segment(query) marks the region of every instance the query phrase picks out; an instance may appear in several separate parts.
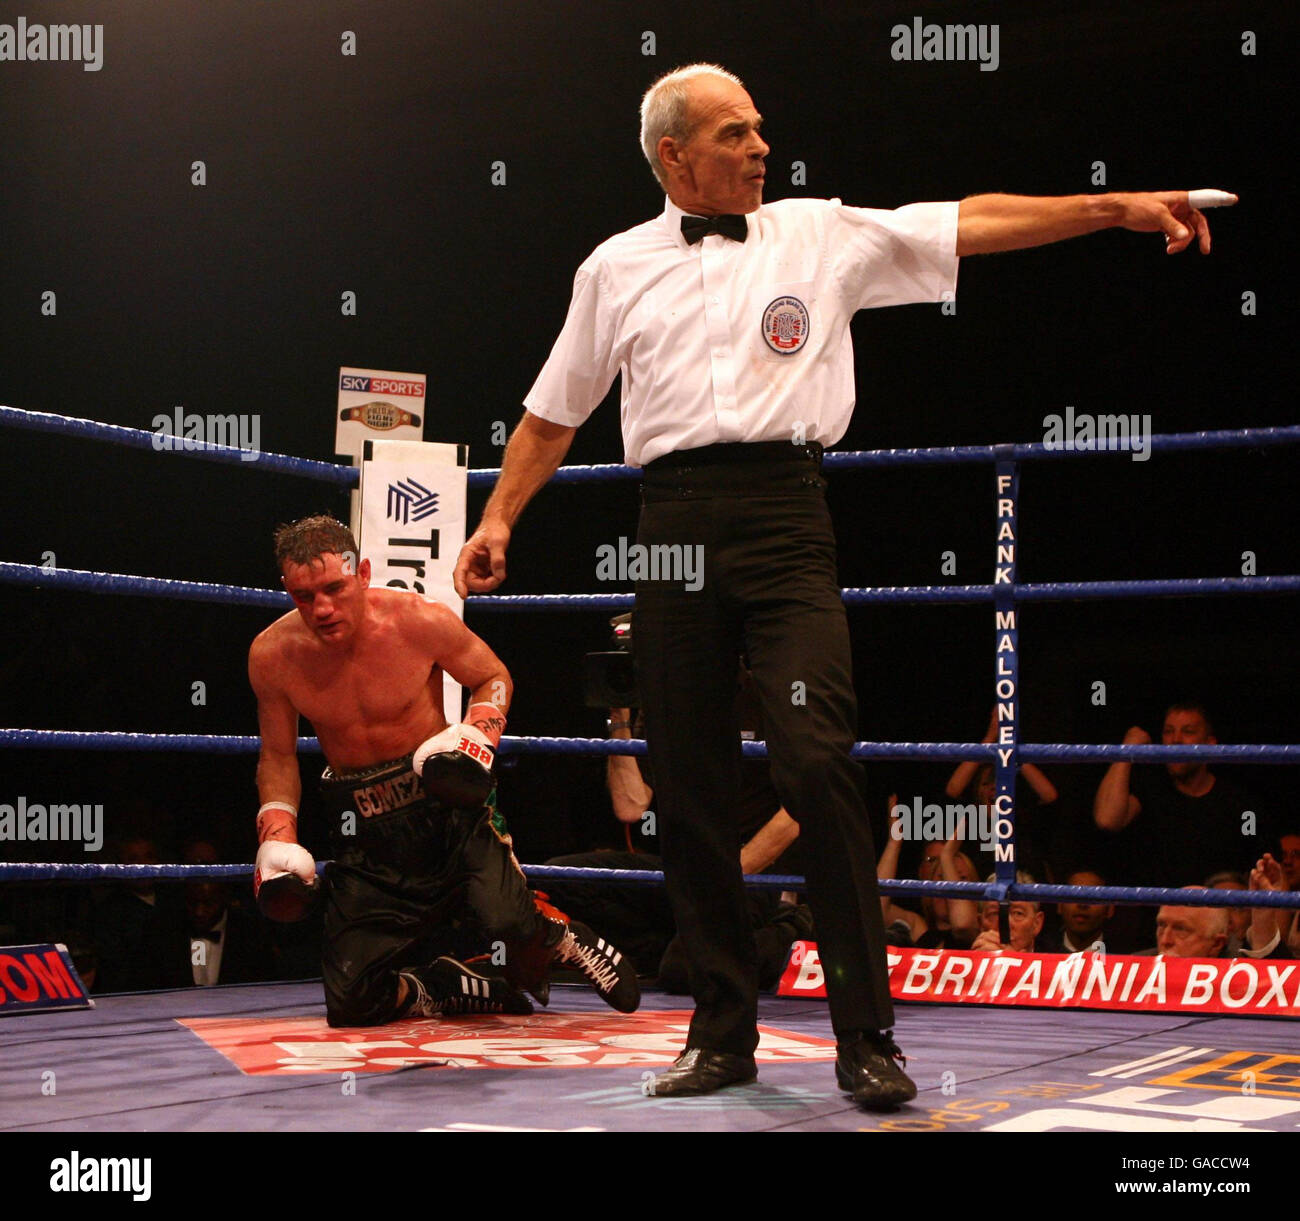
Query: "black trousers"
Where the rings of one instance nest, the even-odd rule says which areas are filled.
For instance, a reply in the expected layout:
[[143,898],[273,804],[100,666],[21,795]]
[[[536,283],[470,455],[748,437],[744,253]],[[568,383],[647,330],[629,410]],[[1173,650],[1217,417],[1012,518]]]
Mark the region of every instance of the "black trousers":
[[493,829],[489,810],[448,810],[426,807],[389,814],[348,838],[334,836],[336,858],[327,875],[322,968],[329,1026],[365,1026],[386,1023],[396,1017],[399,970],[428,965],[439,954],[450,923],[472,913],[488,936],[512,945],[527,945],[545,934],[548,923],[538,912],[509,847]]
[[837,1035],[865,1028],[888,1028],[893,1022],[871,833],[862,796],[860,768],[849,755],[858,730],[848,629],[837,581],[835,541],[820,474],[821,447],[774,444],[713,446],[669,455],[645,468],[638,542],[646,547],[701,548],[703,582],[660,580],[638,581],[633,633],[638,683],[656,786],[656,809],[668,894],[687,953],[696,1006],[687,1045],[746,1055],[758,1045],[755,947],[739,865],[740,833],[732,801],[739,787],[739,730],[734,711],[739,651],[746,651],[761,704],[774,786],[785,808],[799,823],[819,953],[825,970],[832,1023]]

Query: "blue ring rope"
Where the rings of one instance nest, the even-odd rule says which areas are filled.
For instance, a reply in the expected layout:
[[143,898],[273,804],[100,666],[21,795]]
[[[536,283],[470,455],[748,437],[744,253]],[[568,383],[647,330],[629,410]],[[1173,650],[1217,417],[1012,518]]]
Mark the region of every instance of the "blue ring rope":
[[[262,451],[251,461],[247,450],[187,440],[182,448],[160,449],[152,431],[0,405],[0,425],[195,457],[200,459],[295,475],[353,488],[360,482],[358,468]],[[1069,458],[1097,455],[1120,456],[1129,452],[1091,449],[1068,450],[1042,442],[1031,443],[846,451],[825,454],[824,464],[829,469],[988,462],[1000,459],[1032,460]],[[1259,448],[1300,443],[1300,425],[1152,435],[1149,439],[1151,452],[1230,448]],[[641,477],[641,468],[618,464],[561,466],[551,478],[556,483],[600,482]],[[470,487],[491,486],[499,476],[500,468],[479,468],[468,473]]]
[[[83,592],[154,597],[276,609],[292,607],[292,600],[286,592],[279,590],[0,562],[0,583]],[[1013,598],[1025,601],[1106,599],[1130,597],[1186,597],[1245,594],[1271,594],[1300,592],[1300,575],[1235,578],[1209,578],[1019,584],[1009,587]],[[989,585],[915,586],[841,589],[841,595],[846,605],[885,603],[974,603],[994,600],[1005,588]],[[467,605],[474,610],[500,611],[589,609],[607,611],[631,608],[636,600],[632,593],[477,596],[468,599]]]
[[268,589],[61,568],[50,568],[34,565],[0,562],[0,583],[15,584],[39,588],[68,589],[81,592],[103,593],[284,609],[293,606],[288,592]]
[[161,453],[182,454],[203,460],[304,477],[348,487],[359,486],[360,472],[358,468],[258,450],[249,450],[173,437],[170,445],[161,448],[157,443],[158,435],[151,431],[103,423],[86,419],[0,406],[0,424],[30,431],[46,432],[83,439],[104,441],[132,448],[152,450]]
[[[846,603],[1014,601],[1280,592],[1300,589],[1300,577],[1279,577],[1100,582],[1066,582],[1000,586],[909,587],[842,590]],[[153,432],[0,406],[0,424],[97,440],[319,479],[345,487],[359,483],[358,469],[282,455],[249,451],[202,442],[160,447]],[[1268,892],[1218,892],[1109,887],[1087,888],[1019,884],[1002,880],[992,884],[896,881],[879,883],[884,893],[969,895],[1004,900],[1089,898],[1104,902],[1198,906],[1300,906],[1300,894]],[[277,607],[291,602],[280,591],[0,563],[0,582]],[[825,457],[828,469],[1062,458],[1111,451],[1030,444],[835,453]],[[257,749],[257,738],[196,735],[73,734],[56,731],[0,730],[0,745],[78,746],[84,749],[192,749],[235,754]],[[1019,759],[1080,761],[1110,758],[1233,758],[1241,761],[1286,762],[1300,754],[1300,748],[1288,746],[1185,747],[1065,745],[1023,746],[1013,743]],[[167,876],[153,870],[184,870],[171,876],[235,876],[252,871],[246,866],[186,866],[0,865],[0,879],[37,876],[109,878],[114,870],[133,871],[117,876]],[[1151,452],[1300,443],[1300,426],[1152,436]],[[581,608],[608,609],[632,604],[632,594],[532,595],[474,599],[475,604],[500,609]],[[858,743],[852,753],[867,758],[988,758],[995,748],[981,744]],[[570,739],[516,739],[502,751],[609,754],[644,754],[644,743]],[[612,465],[561,468],[554,477],[557,482],[591,482],[638,477],[637,468]],[[650,871],[559,870],[528,866],[529,876],[578,878],[581,874],[656,885],[663,877]],[[750,877],[750,884],[791,889],[802,881],[796,878]],[[471,487],[495,482],[499,470],[470,471]],[[746,755],[766,753],[763,743],[746,743]],[[299,739],[302,750],[319,747],[313,739]]]
[[[1300,762],[1300,744],[1206,744],[1190,745],[1057,743],[1018,746],[1019,756],[1023,761],[1068,763],[1131,760],[1138,762],[1219,762],[1286,764]],[[0,748],[67,749],[117,751],[249,754],[260,751],[260,738],[254,735],[197,735],[94,731],[71,731],[11,728],[0,730]],[[572,738],[507,735],[500,740],[500,755],[645,756],[648,750],[643,739]],[[944,761],[994,761],[998,747],[983,743],[930,743],[858,742],[852,749],[853,757],[875,761],[917,759]],[[768,753],[764,742],[743,742],[742,751],[747,758],[764,758]],[[319,742],[314,736],[297,738],[298,751],[319,753]]]
[[[1085,449],[1068,450],[1040,442],[1026,443],[826,452],[822,464],[829,470],[902,466],[983,463],[999,460],[1047,460],[1094,456],[1132,456],[1128,451]],[[1151,452],[1167,452],[1227,448],[1259,448],[1300,443],[1300,425],[1151,435]],[[559,483],[602,482],[641,477],[641,468],[617,464],[560,467],[551,480]],[[470,487],[492,486],[500,474],[500,468],[470,470]]]
[[[1216,577],[1079,582],[1018,583],[1009,587],[989,585],[915,586],[842,588],[840,594],[846,606],[874,604],[974,603],[991,602],[1007,588],[1013,598],[1025,601],[1069,601],[1139,597],[1193,597],[1247,594],[1278,594],[1300,592],[1300,575],[1220,578]],[[466,606],[477,611],[625,610],[634,607],[635,597],[632,593],[583,594],[483,595],[468,598]]]
[[[1171,905],[1195,907],[1251,907],[1300,908],[1300,891],[1227,891],[1154,887],[1072,886],[1036,883],[1015,883],[1005,887],[997,883],[907,879],[879,880],[881,894],[904,896],[945,896],[975,900],[1086,901],[1146,906]],[[85,881],[184,880],[251,877],[253,864],[193,865],[131,865],[83,863],[0,863],[0,881]],[[566,881],[654,886],[663,885],[662,871],[523,865],[523,871],[531,881]],[[745,875],[745,884],[758,888],[785,890],[805,890],[805,879],[799,875]],[[317,869],[327,872],[330,861],[321,861]]]

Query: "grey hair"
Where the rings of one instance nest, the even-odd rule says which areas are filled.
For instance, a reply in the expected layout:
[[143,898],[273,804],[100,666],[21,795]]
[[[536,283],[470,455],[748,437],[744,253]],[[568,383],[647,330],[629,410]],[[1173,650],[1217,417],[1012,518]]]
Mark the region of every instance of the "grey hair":
[[1218,888],[1222,882],[1233,882],[1242,889],[1249,889],[1246,877],[1242,873],[1232,870],[1223,870],[1212,875],[1206,879],[1205,887],[1209,889]]
[[[1015,876],[1016,884],[1029,885],[1036,884],[1036,879],[1029,871],[1018,869]],[[1023,903],[1033,908],[1036,913],[1042,910],[1042,904],[1036,901],[1017,899],[1009,902]],[[998,881],[996,872],[988,875],[985,880],[986,884],[992,884]]]
[[718,65],[703,63],[696,63],[677,68],[656,80],[644,94],[641,105],[641,147],[653,173],[662,187],[668,184],[656,150],[660,141],[665,135],[681,142],[689,139],[692,132],[687,120],[690,81],[700,76],[713,76],[743,87],[738,77]]
[[[1192,910],[1208,912],[1213,917],[1212,921],[1207,925],[1208,935],[1220,935],[1227,938],[1231,931],[1229,911],[1226,907],[1199,907]],[[1179,888],[1182,889],[1203,891],[1211,888],[1206,886],[1193,884]],[[1165,906],[1178,906],[1176,903]]]
[[1204,908],[1215,918],[1209,927],[1210,935],[1220,935],[1226,937],[1230,936],[1231,928],[1229,910],[1225,908]]

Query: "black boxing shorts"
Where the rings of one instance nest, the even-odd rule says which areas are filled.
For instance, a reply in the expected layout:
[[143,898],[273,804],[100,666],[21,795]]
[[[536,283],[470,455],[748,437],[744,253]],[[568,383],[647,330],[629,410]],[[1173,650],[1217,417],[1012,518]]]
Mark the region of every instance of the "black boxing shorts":
[[508,841],[495,829],[493,809],[448,810],[425,795],[408,756],[354,772],[326,770],[321,783],[321,794],[331,813],[331,837],[335,859],[328,868],[322,961],[328,1020],[332,1026],[371,1025],[392,1020],[396,1006],[396,971],[429,964],[448,925],[471,913],[492,940],[529,941],[543,925]]
[[[382,820],[417,809],[434,806],[424,791],[421,779],[413,770],[413,754],[409,753],[401,758],[362,769],[335,770],[327,766],[321,778],[320,790],[325,803],[340,825],[331,824],[331,834],[346,838],[356,833],[362,824],[378,826]],[[349,814],[357,825],[350,829],[347,824]]]

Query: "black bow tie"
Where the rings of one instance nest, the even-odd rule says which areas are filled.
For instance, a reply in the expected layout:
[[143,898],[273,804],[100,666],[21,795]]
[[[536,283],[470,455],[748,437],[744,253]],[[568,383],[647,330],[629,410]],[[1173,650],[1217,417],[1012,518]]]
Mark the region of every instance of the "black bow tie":
[[681,231],[688,244],[694,244],[702,240],[707,234],[714,233],[742,243],[747,238],[747,222],[745,216],[728,214],[708,217],[684,215],[681,221]]
[[222,931],[214,929],[206,932],[194,933],[191,940],[205,940],[220,944],[222,938]]

